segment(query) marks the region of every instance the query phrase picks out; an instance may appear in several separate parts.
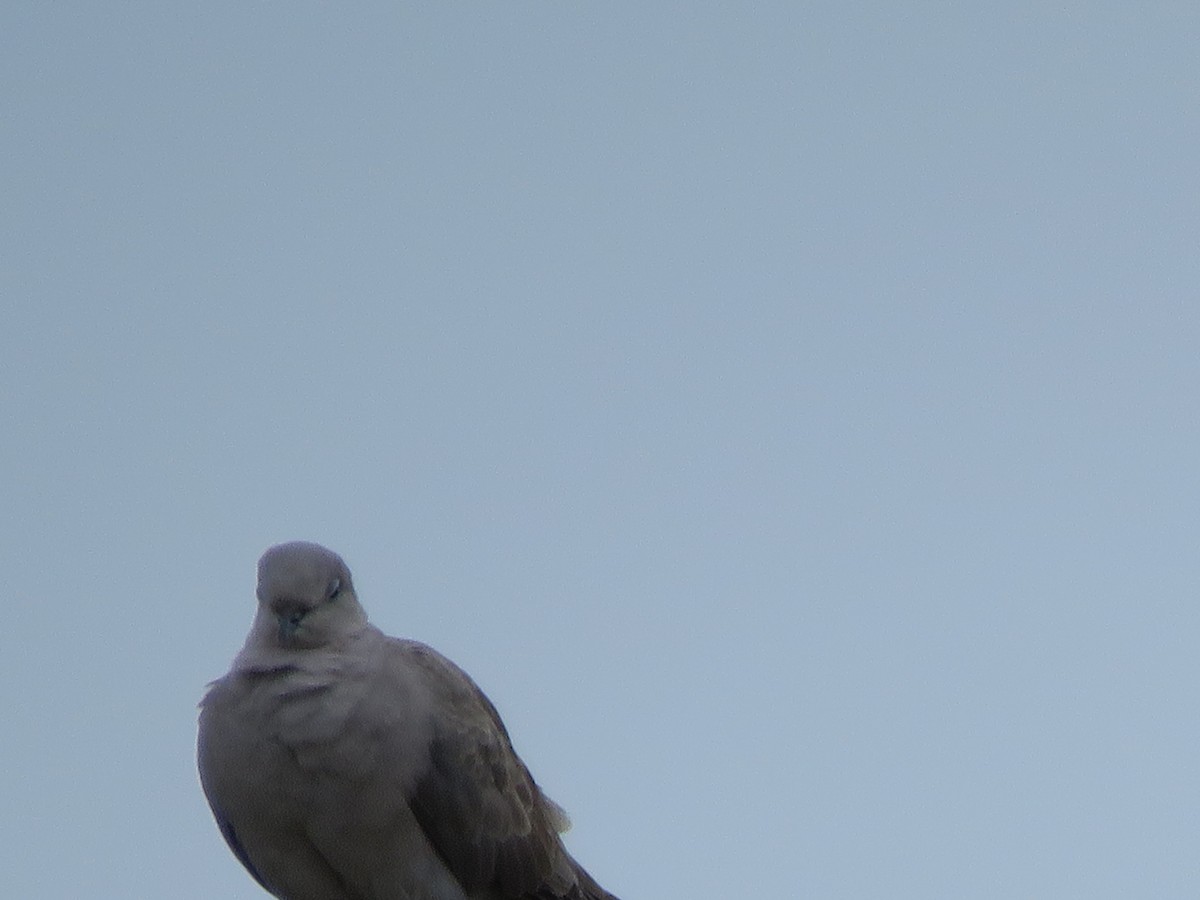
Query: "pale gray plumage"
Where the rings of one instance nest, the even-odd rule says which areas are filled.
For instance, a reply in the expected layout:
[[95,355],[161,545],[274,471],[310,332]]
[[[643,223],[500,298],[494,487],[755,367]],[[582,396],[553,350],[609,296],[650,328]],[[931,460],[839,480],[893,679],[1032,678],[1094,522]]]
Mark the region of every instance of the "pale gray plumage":
[[258,562],[258,610],[246,643],[226,676],[212,683],[201,705],[198,752],[201,782],[218,825],[233,852],[262,887],[282,900],[614,900],[568,854],[559,838],[566,816],[541,792],[518,757],[492,704],[465,673],[431,648],[413,641],[389,638],[370,624],[355,594],[349,570],[338,555],[316,544],[295,542],[270,548]]

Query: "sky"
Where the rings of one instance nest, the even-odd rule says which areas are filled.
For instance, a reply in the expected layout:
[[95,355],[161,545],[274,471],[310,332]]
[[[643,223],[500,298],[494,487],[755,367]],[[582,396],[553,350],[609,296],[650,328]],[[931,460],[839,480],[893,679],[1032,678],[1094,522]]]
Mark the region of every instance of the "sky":
[[346,557],[364,606],[384,631],[429,642],[467,669],[496,703],[534,777],[574,818],[568,848],[620,898],[1193,898],[1200,894],[1198,510],[1200,283],[1200,9],[1188,3],[321,3],[17,3],[0,7],[0,559],[8,588],[0,645],[0,878],[6,897],[263,898],[221,841],[194,773],[196,702],[238,651],[254,611],[254,563],[273,542],[314,539]]

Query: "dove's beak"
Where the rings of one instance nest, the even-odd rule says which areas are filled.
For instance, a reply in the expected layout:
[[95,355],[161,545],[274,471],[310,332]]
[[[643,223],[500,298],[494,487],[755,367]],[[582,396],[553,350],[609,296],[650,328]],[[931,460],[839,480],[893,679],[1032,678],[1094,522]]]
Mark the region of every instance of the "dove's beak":
[[278,615],[279,635],[281,642],[285,643],[289,642],[301,623],[303,617],[298,613],[293,612]]
[[287,644],[291,641],[306,615],[307,610],[293,602],[283,602],[272,603],[272,609],[278,624],[278,633],[281,643]]

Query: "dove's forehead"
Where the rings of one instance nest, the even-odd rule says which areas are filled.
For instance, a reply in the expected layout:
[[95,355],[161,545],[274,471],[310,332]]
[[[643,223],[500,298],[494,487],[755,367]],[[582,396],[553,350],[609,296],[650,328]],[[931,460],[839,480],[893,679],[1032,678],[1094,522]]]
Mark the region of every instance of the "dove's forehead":
[[307,542],[291,542],[270,547],[261,557],[258,564],[258,588],[257,593],[260,598],[285,596],[302,596],[310,592],[323,593],[333,578],[349,579],[349,573],[344,561],[334,552],[318,544]]

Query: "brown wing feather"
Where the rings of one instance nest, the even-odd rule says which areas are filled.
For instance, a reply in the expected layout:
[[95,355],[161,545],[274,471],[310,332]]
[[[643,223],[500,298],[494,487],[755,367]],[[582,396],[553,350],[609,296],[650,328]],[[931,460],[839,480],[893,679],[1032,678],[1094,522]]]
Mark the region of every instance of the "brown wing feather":
[[558,818],[514,750],[506,730],[494,706],[463,671],[428,647],[413,646],[417,661],[432,678],[443,705],[430,746],[430,764],[408,800],[426,836],[468,893],[490,888],[507,897],[537,900],[613,900],[568,855],[554,826]]

